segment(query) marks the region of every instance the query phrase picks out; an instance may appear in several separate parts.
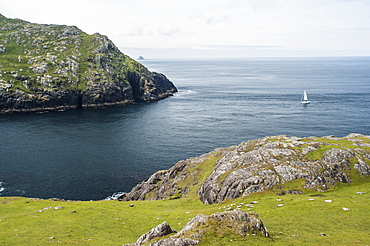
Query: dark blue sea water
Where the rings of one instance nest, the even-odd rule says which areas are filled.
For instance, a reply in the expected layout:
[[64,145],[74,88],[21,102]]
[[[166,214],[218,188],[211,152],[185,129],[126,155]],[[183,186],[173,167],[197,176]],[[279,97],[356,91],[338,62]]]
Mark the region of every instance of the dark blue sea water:
[[[138,104],[125,107],[100,110],[79,110],[38,114],[0,116],[0,192],[2,196],[21,196],[45,198],[53,197],[78,200],[103,199],[116,192],[129,190],[139,182],[149,177],[153,172],[173,166],[177,161],[209,152],[215,148],[239,144],[241,142],[270,135],[307,136],[324,136],[328,135],[343,136],[353,132],[370,135],[370,57],[358,58],[262,59],[228,60],[146,60],[141,62],[150,69],[164,73],[180,90],[175,96],[159,102]],[[300,102],[304,90],[307,91],[311,104],[304,106]]]

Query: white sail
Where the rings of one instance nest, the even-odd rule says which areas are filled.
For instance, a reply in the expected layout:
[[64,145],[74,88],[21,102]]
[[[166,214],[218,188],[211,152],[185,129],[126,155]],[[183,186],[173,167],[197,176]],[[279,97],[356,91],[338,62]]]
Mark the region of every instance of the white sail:
[[310,102],[308,99],[308,97],[306,92],[304,89],[304,93],[303,98],[301,102],[303,104],[309,104]]
[[308,101],[308,99],[306,91],[304,91],[304,95],[303,99],[304,101]]

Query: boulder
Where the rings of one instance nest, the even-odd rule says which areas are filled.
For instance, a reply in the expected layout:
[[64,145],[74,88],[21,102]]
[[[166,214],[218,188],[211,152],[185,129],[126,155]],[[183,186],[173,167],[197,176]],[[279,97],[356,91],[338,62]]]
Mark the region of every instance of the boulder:
[[162,237],[172,233],[177,232],[173,230],[172,229],[167,222],[164,222],[159,225],[153,228],[147,233],[143,234],[136,242],[135,245],[141,245],[148,242],[157,237]]
[[185,238],[166,238],[168,239],[163,239],[152,243],[147,246],[187,246],[198,245],[199,243],[199,241],[197,240]]
[[[151,243],[150,246],[181,246],[196,245],[201,242],[203,236],[207,233],[215,233],[223,231],[228,231],[234,234],[243,236],[244,237],[249,234],[259,235],[268,237],[268,233],[266,228],[256,212],[244,212],[239,209],[232,211],[228,211],[210,215],[210,216],[199,214],[185,225],[182,230],[168,238],[159,240]],[[138,246],[144,244],[157,237],[162,237],[170,234],[174,232],[165,221],[147,233],[142,235],[134,244],[127,244],[124,246]]]
[[263,236],[268,237],[267,230],[260,218],[258,214],[254,212],[244,212],[238,208],[233,211],[227,211],[215,214],[208,216],[202,215],[198,215],[185,225],[183,229],[172,237],[179,238],[184,238],[201,239],[202,236],[210,230],[231,230],[232,233],[240,235],[244,237],[248,234],[259,234]]

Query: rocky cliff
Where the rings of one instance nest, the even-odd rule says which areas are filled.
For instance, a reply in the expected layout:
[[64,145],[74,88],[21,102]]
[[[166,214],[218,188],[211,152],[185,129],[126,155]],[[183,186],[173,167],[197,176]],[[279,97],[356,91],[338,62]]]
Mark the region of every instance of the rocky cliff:
[[[242,196],[247,196],[251,193],[274,189],[278,189],[280,193],[303,193],[305,189],[314,189],[324,192],[339,183],[349,183],[370,175],[370,137],[358,134],[351,134],[342,138],[337,138],[332,136],[324,137],[310,137],[304,138],[281,136],[267,137],[242,143],[240,145],[217,149],[201,156],[178,162],[175,166],[168,170],[160,171],[154,174],[147,180],[134,187],[131,192],[123,194],[119,199],[124,200],[142,200],[173,199],[184,197],[191,195],[197,195],[204,204],[220,203],[226,199],[232,199]],[[282,188],[286,183],[298,179],[304,180],[304,185],[298,190],[286,190]]]
[[98,34],[89,35],[74,26],[33,24],[19,19],[10,19],[0,15],[0,114],[19,112],[33,112],[51,110],[62,110],[80,108],[92,108],[119,105],[125,105],[137,101],[150,102],[160,100],[172,95],[178,89],[162,74],[151,72],[142,65],[121,52],[106,36]]

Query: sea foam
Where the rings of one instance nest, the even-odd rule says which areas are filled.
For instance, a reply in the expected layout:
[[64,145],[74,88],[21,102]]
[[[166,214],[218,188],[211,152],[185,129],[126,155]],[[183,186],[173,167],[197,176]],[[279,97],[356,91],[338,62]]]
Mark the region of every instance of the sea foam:
[[3,182],[0,182],[0,194],[1,196],[1,192],[5,190],[4,186],[3,188],[2,186]]

